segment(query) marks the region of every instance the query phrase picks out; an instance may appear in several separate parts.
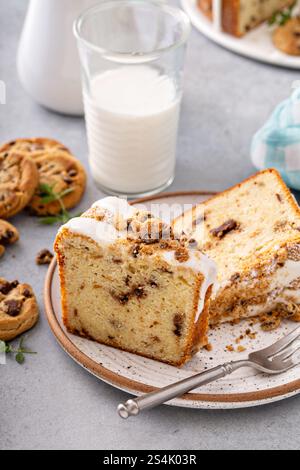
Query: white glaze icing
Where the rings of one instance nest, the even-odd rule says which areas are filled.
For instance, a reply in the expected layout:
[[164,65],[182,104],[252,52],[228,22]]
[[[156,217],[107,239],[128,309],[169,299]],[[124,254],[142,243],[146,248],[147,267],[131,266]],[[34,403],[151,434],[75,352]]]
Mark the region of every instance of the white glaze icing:
[[216,282],[217,270],[215,262],[206,255],[198,251],[194,250],[190,250],[189,255],[189,259],[184,262],[180,262],[176,260],[174,251],[169,251],[163,252],[162,256],[166,261],[172,265],[179,266],[188,267],[199,273],[200,272],[203,274],[204,278],[200,289],[199,296],[197,312],[195,318],[195,323],[197,322],[204,308],[205,298],[208,288]]
[[99,244],[109,244],[115,241],[116,239],[126,237],[126,233],[117,230],[112,224],[105,221],[99,221],[92,218],[82,217],[72,219],[62,226],[60,230],[62,230],[65,228],[74,233],[79,234],[86,236],[90,238]]
[[116,217],[120,218],[124,220],[133,215],[137,211],[135,208],[128,204],[126,200],[118,197],[107,197],[95,202],[92,206],[92,208],[97,208],[104,209],[104,219],[100,221],[93,218],[83,217],[73,218],[60,228],[66,228],[71,231],[78,234],[82,234],[92,239],[99,244],[109,244],[118,239],[127,237],[127,231],[118,231],[113,224]]
[[125,219],[133,215],[137,210],[133,206],[129,205],[126,199],[111,196],[99,200],[95,202],[92,206],[92,208],[101,208],[108,211],[113,215],[122,217]]

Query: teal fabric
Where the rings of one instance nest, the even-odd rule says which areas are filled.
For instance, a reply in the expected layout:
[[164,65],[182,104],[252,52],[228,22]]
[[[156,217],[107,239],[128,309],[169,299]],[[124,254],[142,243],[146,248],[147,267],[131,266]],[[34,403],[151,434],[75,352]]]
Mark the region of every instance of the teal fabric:
[[298,190],[300,189],[300,88],[297,88],[292,94],[290,98],[284,101],[277,106],[271,116],[263,127],[257,132],[253,138],[251,148],[251,156],[253,164],[259,169],[269,168],[272,167],[277,169],[281,174],[288,186]]

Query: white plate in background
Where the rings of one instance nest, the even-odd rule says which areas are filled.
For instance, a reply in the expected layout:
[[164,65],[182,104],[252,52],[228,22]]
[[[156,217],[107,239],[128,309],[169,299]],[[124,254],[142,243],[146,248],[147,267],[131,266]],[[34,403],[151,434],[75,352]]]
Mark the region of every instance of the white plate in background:
[[276,49],[272,42],[271,33],[271,29],[266,22],[251,31],[241,38],[237,38],[221,31],[218,31],[213,25],[199,9],[196,4],[196,0],[181,0],[182,7],[188,15],[194,27],[207,37],[225,48],[244,56],[263,62],[283,67],[300,69],[300,57],[292,56],[287,55]]

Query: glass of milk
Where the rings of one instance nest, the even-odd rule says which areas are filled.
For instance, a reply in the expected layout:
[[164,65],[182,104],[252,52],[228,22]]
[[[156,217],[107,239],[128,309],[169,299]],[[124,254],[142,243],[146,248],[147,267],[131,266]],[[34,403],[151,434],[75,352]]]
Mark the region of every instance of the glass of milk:
[[84,12],[75,23],[74,28],[78,43],[83,75],[83,91],[91,173],[99,188],[109,194],[136,197],[153,194],[167,188],[174,180],[177,134],[180,106],[182,94],[182,75],[186,41],[190,31],[190,23],[184,12],[161,2],[154,2],[146,0],[112,0],[102,2]]

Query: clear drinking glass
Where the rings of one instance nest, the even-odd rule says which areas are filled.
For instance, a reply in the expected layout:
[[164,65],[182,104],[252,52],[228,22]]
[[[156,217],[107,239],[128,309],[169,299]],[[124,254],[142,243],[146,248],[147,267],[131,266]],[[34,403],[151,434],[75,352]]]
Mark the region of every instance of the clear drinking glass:
[[82,67],[83,83],[83,91],[91,173],[98,187],[107,193],[134,197],[156,193],[170,185],[174,179],[176,144],[180,105],[182,94],[182,75],[186,41],[190,31],[190,24],[186,15],[179,9],[161,3],[144,0],[114,0],[102,2],[83,13],[75,23],[74,29],[77,39]]

